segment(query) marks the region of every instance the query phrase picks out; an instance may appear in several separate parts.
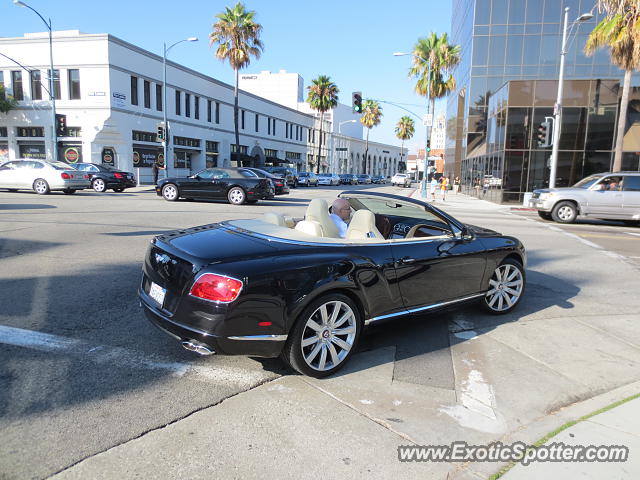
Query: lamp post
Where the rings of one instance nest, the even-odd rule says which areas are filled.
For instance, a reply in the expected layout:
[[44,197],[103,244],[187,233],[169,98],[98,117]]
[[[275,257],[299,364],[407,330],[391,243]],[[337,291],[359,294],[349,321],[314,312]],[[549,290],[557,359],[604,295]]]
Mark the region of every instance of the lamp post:
[[52,142],[53,162],[58,160],[57,140],[56,123],[56,111],[54,85],[54,72],[52,48],[52,26],[51,19],[47,22],[39,12],[25,3],[19,0],[13,0],[14,4],[21,7],[27,8],[36,13],[46,26],[49,32],[49,54],[50,60],[49,83],[49,94],[52,107],[51,113],[52,129]]
[[168,107],[167,102],[167,82],[166,84],[167,71],[166,64],[168,52],[175,46],[184,42],[193,42],[198,41],[198,37],[191,37],[178,41],[167,47],[166,42],[163,45],[163,118],[164,126],[163,151],[165,167],[165,176],[169,177],[169,141],[171,138],[167,112]]
[[[426,178],[427,180],[427,169],[430,146],[431,126],[425,125],[426,129],[425,136],[425,155],[423,167],[423,178],[421,184],[421,197],[426,199],[427,195]],[[428,67],[427,97],[427,116],[431,115],[430,108],[431,73],[431,64],[430,60],[427,60],[422,57],[412,53],[396,52],[395,51],[394,56],[411,56],[419,59],[427,63]]]
[[562,43],[560,57],[560,67],[556,103],[554,107],[554,113],[552,149],[550,168],[549,188],[555,188],[558,159],[559,142],[561,129],[562,114],[562,103],[565,58],[567,51],[567,39],[576,24],[592,19],[594,14],[589,13],[585,13],[579,16],[571,25],[571,31],[567,33],[569,7],[565,7],[564,11],[563,28]]

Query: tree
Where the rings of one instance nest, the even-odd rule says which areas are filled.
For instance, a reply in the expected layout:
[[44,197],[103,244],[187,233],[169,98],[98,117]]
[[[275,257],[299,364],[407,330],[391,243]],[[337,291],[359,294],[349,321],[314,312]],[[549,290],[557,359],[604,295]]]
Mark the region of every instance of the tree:
[[620,171],[622,167],[623,139],[626,128],[626,121],[632,72],[640,69],[640,0],[598,0],[598,8],[600,12],[606,12],[605,18],[593,29],[588,38],[585,47],[585,54],[592,55],[598,48],[609,48],[611,59],[614,64],[625,71],[616,138],[613,171]]
[[212,27],[213,31],[209,34],[210,46],[217,44],[216,57],[222,61],[227,60],[233,69],[235,74],[234,105],[234,118],[236,153],[240,148],[238,119],[239,115],[238,98],[238,86],[239,70],[248,66],[252,57],[259,58],[263,49],[263,45],[259,38],[263,26],[254,21],[255,11],[246,11],[244,5],[239,2],[232,8],[225,7],[225,11],[215,16],[218,20]]
[[365,165],[364,169],[366,173],[366,167],[368,159],[368,148],[369,134],[371,129],[379,124],[383,115],[382,113],[382,109],[377,101],[369,99],[363,100],[362,109],[362,114],[360,121],[367,129],[364,158]]
[[[413,119],[408,116],[402,116],[396,125],[395,131],[397,138],[402,140],[401,154],[403,152],[405,140],[408,140],[412,138],[415,132],[415,124]],[[406,158],[405,163],[406,165]]]
[[323,130],[324,113],[336,107],[338,103],[338,96],[339,90],[337,86],[331,81],[329,76],[323,75],[319,75],[316,79],[312,80],[312,84],[308,87],[308,94],[307,101],[313,110],[320,111],[320,132],[318,144],[318,151],[316,167],[316,173],[320,172],[320,164]]
[[14,108],[15,108],[18,102],[11,96],[6,94],[4,87],[1,83],[0,85],[0,112],[5,114]]

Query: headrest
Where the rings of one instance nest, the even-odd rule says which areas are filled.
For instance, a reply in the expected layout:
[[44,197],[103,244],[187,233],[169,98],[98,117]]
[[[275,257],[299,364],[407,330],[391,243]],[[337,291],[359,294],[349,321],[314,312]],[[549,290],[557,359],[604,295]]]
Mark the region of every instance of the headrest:
[[349,239],[357,239],[374,238],[385,239],[375,226],[375,217],[374,213],[365,209],[361,210],[357,210],[353,215],[347,231],[346,238]]
[[315,221],[320,223],[324,232],[324,236],[334,238],[339,238],[340,236],[338,228],[329,215],[327,202],[323,199],[312,199],[306,211],[305,220]]

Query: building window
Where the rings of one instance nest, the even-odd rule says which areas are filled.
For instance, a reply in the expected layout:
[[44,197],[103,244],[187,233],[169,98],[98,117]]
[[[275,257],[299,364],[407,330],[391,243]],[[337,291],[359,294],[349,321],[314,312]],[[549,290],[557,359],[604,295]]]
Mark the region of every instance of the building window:
[[42,100],[41,72],[39,70],[35,70],[30,72],[31,92],[31,96],[32,100]]
[[[54,98],[57,100],[61,100],[61,90],[60,81],[59,70],[54,68],[53,73]],[[51,70],[46,71],[48,72],[49,78],[51,75]]]
[[69,69],[68,72],[69,97],[70,100],[81,99],[80,82],[80,77],[78,69]]
[[245,110],[241,110],[241,129],[245,129]]
[[212,110],[211,112],[212,105],[212,101],[208,99],[207,102],[207,122],[211,123],[212,119]]
[[185,93],[185,115],[186,117],[190,117],[191,109],[191,103],[190,98],[191,100],[191,95],[187,93]]
[[131,76],[131,89],[130,87],[131,95],[131,104],[133,105],[137,105],[139,104],[138,99],[138,78],[134,76]]
[[198,139],[186,137],[181,137],[175,136],[174,139],[174,145],[191,147],[198,148],[200,147],[200,140]]
[[273,134],[275,137],[276,133],[276,120],[274,117],[273,122]]
[[267,117],[268,128],[268,132],[267,132],[269,136],[271,133],[271,118]]
[[220,106],[219,102],[216,102],[215,113],[215,120],[216,124],[219,124],[220,122]]
[[179,151],[175,151],[174,156],[174,168],[178,168],[191,169],[191,152]]
[[[0,137],[4,138],[8,137],[8,128],[6,127],[0,127]],[[1,82],[1,78],[0,76],[0,80]]]
[[258,132],[259,130],[259,116],[256,112],[255,117],[255,132]]
[[157,132],[149,132],[132,130],[132,140],[138,142],[149,142],[158,143],[157,136]]
[[181,115],[181,92],[177,90],[175,92],[175,114],[177,115]]
[[218,165],[219,146],[219,142],[210,141],[206,141],[206,155],[205,159],[206,163],[205,167],[208,168],[217,167]]
[[162,86],[158,84],[156,84],[156,110],[158,111],[162,111],[163,107],[163,103]]
[[17,127],[17,137],[44,137],[44,127]]
[[143,85],[144,106],[146,108],[151,108],[151,103],[150,94],[151,96],[150,89],[150,82],[146,80],[144,80]]
[[24,97],[22,83],[22,72],[18,71],[12,71],[11,74],[13,95],[14,99],[19,101],[24,100]]
[[68,137],[81,137],[81,127],[67,127],[66,129],[65,136]]
[[247,154],[248,150],[248,146],[246,145],[240,145],[238,149],[237,146],[236,144],[231,144],[231,153],[238,153],[238,151],[239,149],[239,153],[243,154]]
[[266,157],[277,157],[277,150],[273,149],[269,149],[265,148],[264,152]]
[[198,96],[194,96],[194,116],[196,120],[198,120],[200,116],[199,107],[200,102],[200,98]]

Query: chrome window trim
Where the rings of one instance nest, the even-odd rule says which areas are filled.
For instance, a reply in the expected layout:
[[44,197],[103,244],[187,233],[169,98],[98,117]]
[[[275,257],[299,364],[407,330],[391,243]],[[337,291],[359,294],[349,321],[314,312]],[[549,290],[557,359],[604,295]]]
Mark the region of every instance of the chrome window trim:
[[374,322],[385,319],[429,310],[477,298],[484,296],[487,293],[485,292],[475,294],[448,301],[417,307],[411,309],[407,309],[397,312],[372,318],[365,320],[365,325],[368,325]]
[[235,340],[246,341],[244,340],[253,341],[286,341],[289,335],[247,335],[245,336],[230,336],[225,338],[231,340]]

